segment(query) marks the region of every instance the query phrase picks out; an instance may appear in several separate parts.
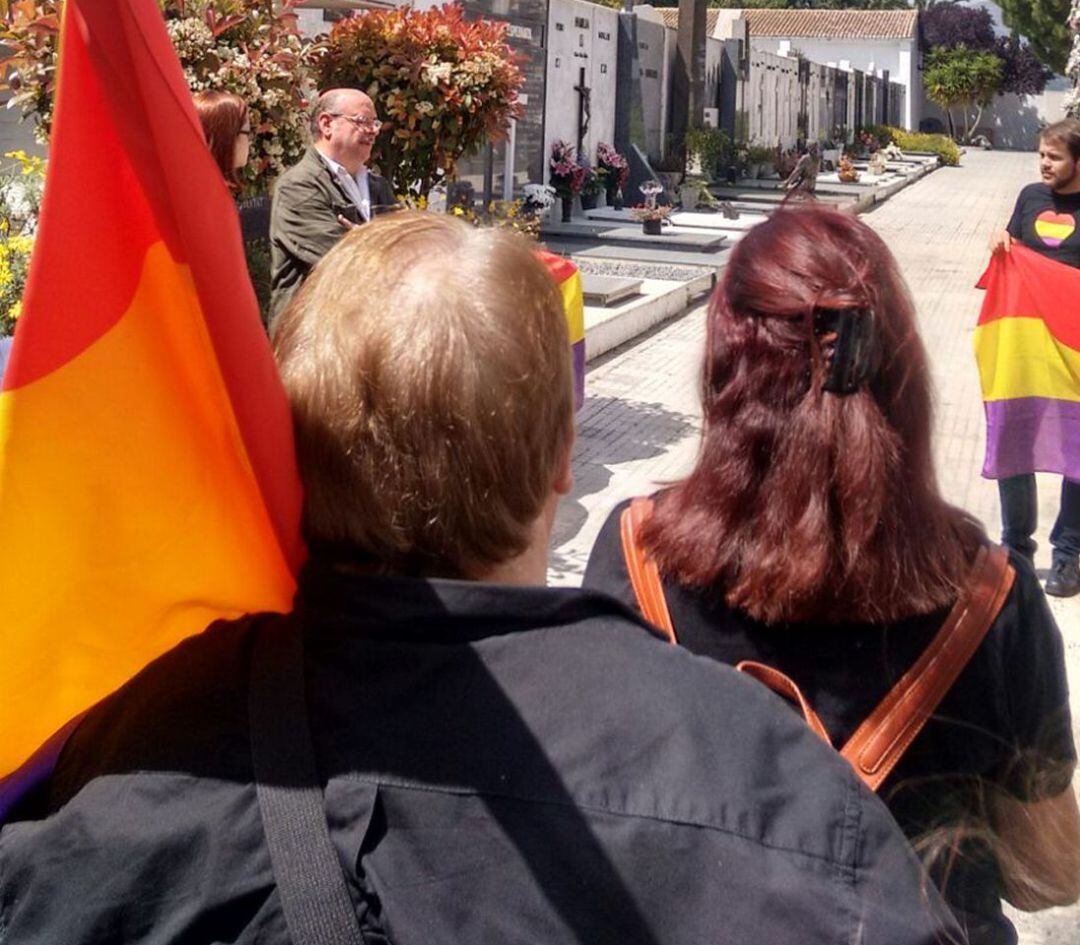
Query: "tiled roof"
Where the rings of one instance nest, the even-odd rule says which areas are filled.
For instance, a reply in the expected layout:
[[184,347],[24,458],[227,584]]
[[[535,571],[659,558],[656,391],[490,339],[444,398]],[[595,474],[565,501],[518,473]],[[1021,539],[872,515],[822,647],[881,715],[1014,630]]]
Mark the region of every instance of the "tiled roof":
[[[732,13],[741,12],[748,21],[751,36],[786,38],[887,39],[903,39],[914,38],[917,32],[918,10],[908,10],[746,9],[741,11],[727,11]],[[666,26],[678,28],[678,8],[666,8],[661,11]],[[708,10],[706,33],[711,36],[714,31],[718,10]]]
[[826,10],[754,9],[744,11],[752,36],[863,39],[912,38],[916,35],[918,10]]
[[[667,7],[663,8],[656,8],[663,18],[664,24],[667,28],[678,29],[679,11],[677,7]],[[711,37],[714,33],[719,11],[716,9],[708,9],[706,12],[706,36]]]

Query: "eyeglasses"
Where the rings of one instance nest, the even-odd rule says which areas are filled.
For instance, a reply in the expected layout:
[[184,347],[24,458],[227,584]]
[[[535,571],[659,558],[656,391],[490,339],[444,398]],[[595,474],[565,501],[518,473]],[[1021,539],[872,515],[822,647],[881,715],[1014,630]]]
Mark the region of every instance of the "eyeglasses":
[[376,133],[382,128],[382,122],[377,119],[372,119],[362,116],[347,115],[342,113],[326,113],[333,118],[343,118],[351,123],[360,130],[365,131],[371,131]]
[[242,135],[250,137],[252,133],[252,130],[250,126],[241,128],[238,132],[238,135]]

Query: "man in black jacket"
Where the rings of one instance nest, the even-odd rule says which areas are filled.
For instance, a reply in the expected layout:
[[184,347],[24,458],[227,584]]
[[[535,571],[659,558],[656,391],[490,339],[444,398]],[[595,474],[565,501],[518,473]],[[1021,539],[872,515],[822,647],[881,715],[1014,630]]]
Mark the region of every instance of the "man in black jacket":
[[310,554],[293,612],[217,624],[158,660],[82,720],[46,786],[0,834],[0,940],[16,943],[179,942],[284,943],[702,943],[914,945],[962,938],[884,807],[784,704],[759,684],[665,642],[613,599],[591,592],[543,587],[555,504],[570,489],[573,407],[567,336],[559,292],[524,240],[506,231],[474,229],[445,216],[397,214],[356,230],[329,254],[283,315],[274,342],[294,414]]
[[392,206],[396,201],[389,182],[366,168],[375,139],[381,128],[371,97],[355,89],[331,89],[320,94],[311,117],[312,143],[299,162],[283,174],[274,187],[270,232],[272,262],[271,285],[271,318],[280,313],[311,269],[351,227],[370,220],[380,208]]

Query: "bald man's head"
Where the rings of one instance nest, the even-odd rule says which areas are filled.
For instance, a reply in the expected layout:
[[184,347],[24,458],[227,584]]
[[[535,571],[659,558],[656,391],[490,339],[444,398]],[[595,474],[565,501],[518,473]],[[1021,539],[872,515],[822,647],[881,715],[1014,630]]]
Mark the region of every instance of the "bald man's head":
[[369,160],[373,144],[378,131],[377,123],[378,119],[374,103],[366,93],[356,89],[339,88],[327,90],[320,94],[312,116],[311,129],[314,146],[328,157],[345,167],[353,175]]

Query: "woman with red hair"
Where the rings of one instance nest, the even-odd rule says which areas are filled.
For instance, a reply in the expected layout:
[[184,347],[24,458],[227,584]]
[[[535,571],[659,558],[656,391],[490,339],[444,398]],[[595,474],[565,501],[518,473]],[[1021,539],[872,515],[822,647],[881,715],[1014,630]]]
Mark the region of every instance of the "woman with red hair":
[[[633,585],[628,547],[659,570],[653,594],[665,604],[672,638],[696,653],[733,665],[750,660],[787,674],[812,704],[833,746],[841,747],[932,643],[966,589],[987,535],[973,518],[947,503],[938,492],[931,449],[932,397],[927,363],[907,289],[884,242],[856,217],[815,206],[780,210],[739,242],[709,308],[703,379],[704,432],[696,466],[686,479],[654,495],[625,539],[625,503],[607,521],[590,558],[584,583],[651,613],[658,611]],[[950,856],[933,874],[975,944],[1013,945],[1017,935],[1001,910],[1002,895],[1025,910],[1072,902],[1080,895],[1080,816],[1070,782],[1077,758],[1070,723],[1062,641],[1030,564],[1013,555],[1014,582],[988,631],[930,718],[881,785],[882,796],[910,839],[949,837]]]
[[193,100],[209,149],[237,203],[244,242],[268,238],[269,230],[270,201],[267,194],[241,199],[240,172],[248,163],[253,132],[246,103],[238,95],[220,91],[205,91],[194,94]]
[[239,96],[221,91],[203,91],[195,94],[193,100],[209,149],[223,176],[232,190],[239,190],[239,180],[238,171],[246,165],[249,157],[252,130],[248,117],[248,106]]

